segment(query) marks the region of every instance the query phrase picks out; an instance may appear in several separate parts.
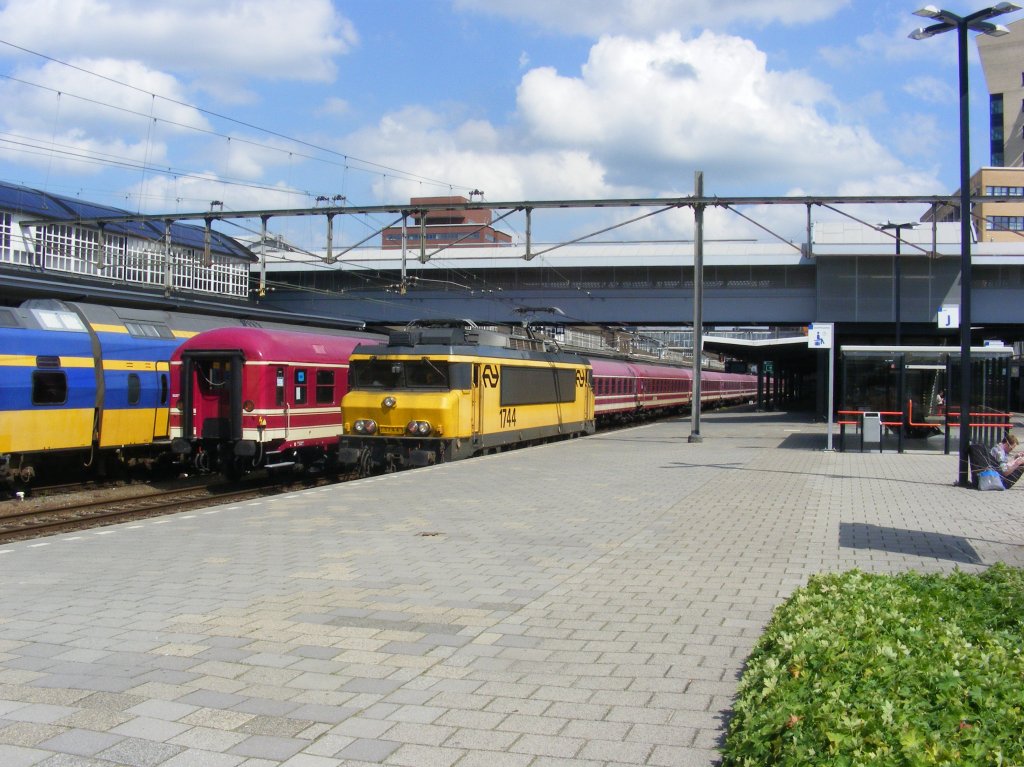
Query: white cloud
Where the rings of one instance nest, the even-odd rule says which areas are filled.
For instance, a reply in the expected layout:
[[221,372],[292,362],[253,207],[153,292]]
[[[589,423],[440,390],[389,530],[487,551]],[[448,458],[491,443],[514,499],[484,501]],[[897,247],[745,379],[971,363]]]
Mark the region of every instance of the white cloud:
[[146,60],[153,66],[173,71],[233,78],[239,75],[253,75],[270,78],[327,81],[335,76],[333,58],[350,50],[359,40],[352,24],[338,13],[329,0],[304,0],[300,4],[284,0],[227,0],[215,3],[204,0],[177,0],[167,3],[153,3],[146,0],[8,0],[0,9],[0,28],[16,33],[19,46],[41,52],[59,50],[72,57],[111,57]]
[[[184,103],[186,97],[182,87],[173,76],[151,69],[139,62],[106,58],[71,60],[72,68],[49,62],[35,70],[18,70],[15,80],[4,81],[0,86],[5,105],[1,119],[9,126],[49,131],[72,125],[79,130],[113,132],[127,131],[145,135],[154,119],[159,120],[164,132],[178,133],[192,129],[209,130],[209,124],[201,112]],[[118,83],[129,83],[135,88],[127,88]],[[155,98],[154,93],[166,98]]]
[[[415,106],[387,115],[379,124],[342,139],[347,153],[377,159],[385,168],[371,168],[378,201],[482,189],[489,200],[578,199],[689,194],[694,169],[704,170],[709,194],[762,194],[931,194],[942,188],[932,172],[910,169],[835,99],[827,86],[801,70],[772,71],[765,54],[749,40],[707,32],[690,41],[673,32],[650,40],[607,36],[596,43],[578,75],[568,76],[548,67],[528,71],[519,84],[515,117],[505,126],[478,119],[456,122],[450,113]],[[749,213],[770,229],[801,240],[805,211],[799,206],[770,206]],[[755,226],[732,214],[717,210],[708,216],[708,236],[765,236]],[[684,236],[693,229],[687,216],[660,216],[630,228],[630,232]],[[418,178],[387,171],[387,167],[412,171]],[[885,107],[875,95],[868,95],[875,111]],[[884,217],[882,210],[867,208],[863,215]],[[464,186],[447,189],[435,179]]]
[[339,97],[330,97],[325,100],[315,112],[316,116],[342,116],[348,114],[351,110],[351,104],[346,100]]
[[[95,174],[107,166],[138,167],[145,164],[161,166],[167,163],[169,141],[176,140],[196,129],[207,130],[210,125],[198,110],[180,103],[152,97],[151,93],[161,93],[176,101],[185,98],[181,88],[173,76],[151,70],[137,62],[103,59],[74,61],[78,70],[50,62],[36,70],[18,70],[12,78],[0,82],[0,98],[6,106],[0,117],[0,128],[9,140],[7,159],[14,163],[60,170],[64,172]],[[137,83],[139,90],[125,88],[109,80]]]
[[766,56],[749,40],[706,32],[694,40],[684,40],[677,34],[665,34],[652,41],[606,36],[593,47],[580,77],[565,77],[550,69],[535,69],[523,77],[517,100],[523,128],[532,141],[550,146],[585,148],[607,168],[612,182],[663,190],[698,168],[706,171],[709,183],[720,188],[738,185],[806,185],[822,193],[832,191],[838,178],[870,178],[897,170],[900,164],[860,124],[829,121],[822,113],[834,107],[828,87],[801,71],[769,71]]
[[903,91],[911,96],[927,103],[940,104],[948,104],[957,103],[959,97],[955,83],[946,78],[940,78],[930,75],[922,75],[907,81],[903,86]]
[[[504,133],[485,121],[468,121],[456,126],[448,126],[441,115],[423,107],[411,107],[387,116],[377,125],[346,137],[343,142],[356,156],[386,158],[382,162],[386,167],[375,166],[367,169],[375,178],[373,187],[380,200],[444,194],[464,194],[472,188],[483,190],[489,200],[514,200],[528,197],[551,198],[605,195],[612,189],[603,182],[601,165],[583,151],[564,148],[517,150],[509,146]],[[415,177],[388,172],[387,168],[402,168],[415,173]],[[446,190],[441,178],[463,186]]]
[[554,9],[550,0],[454,0],[457,9],[524,21],[559,32],[597,37],[613,32],[627,34],[654,35],[666,29],[733,28],[740,24],[760,26],[771,23],[794,25],[810,23],[831,17],[839,9],[848,4],[849,0],[722,0],[595,0],[561,3]]
[[[801,194],[842,195],[931,194],[942,188],[932,172],[910,169],[858,121],[833,116],[848,114],[823,83],[804,72],[769,70],[766,55],[747,39],[707,32],[690,41],[673,32],[650,40],[607,36],[596,43],[578,76],[566,76],[551,68],[534,68],[520,80],[515,119],[505,127],[482,121],[448,122],[445,115],[420,106],[388,115],[380,124],[343,139],[357,156],[378,158],[389,167],[412,170],[425,180],[411,180],[380,171],[377,188],[382,200],[447,192],[426,179],[443,179],[486,191],[487,200],[574,199],[691,194],[694,169],[703,170],[709,194]],[[771,206],[757,213],[771,226],[799,233],[805,212],[797,206]],[[758,234],[754,227],[731,215],[708,217],[724,227],[723,233]],[[871,95],[866,99],[877,111],[885,105]],[[644,227],[666,226],[659,216]],[[675,223],[671,228],[685,232],[691,225]]]

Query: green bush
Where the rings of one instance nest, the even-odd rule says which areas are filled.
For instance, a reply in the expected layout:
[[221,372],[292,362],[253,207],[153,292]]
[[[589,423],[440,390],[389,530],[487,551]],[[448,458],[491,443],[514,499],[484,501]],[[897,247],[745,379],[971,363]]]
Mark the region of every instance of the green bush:
[[958,571],[947,576],[910,573],[895,576],[871,575],[857,571],[817,576],[779,607],[751,655],[741,683],[724,750],[724,767],[903,765],[983,765],[1024,766],[1024,571],[997,564],[979,576]]

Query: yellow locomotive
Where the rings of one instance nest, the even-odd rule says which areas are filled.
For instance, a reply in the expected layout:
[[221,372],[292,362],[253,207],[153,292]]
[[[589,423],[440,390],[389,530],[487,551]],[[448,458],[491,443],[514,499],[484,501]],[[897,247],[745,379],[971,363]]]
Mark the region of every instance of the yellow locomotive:
[[414,322],[402,330],[392,332],[386,345],[356,347],[349,359],[349,389],[342,401],[344,428],[339,454],[339,462],[362,475],[458,459],[547,440],[592,434],[595,429],[593,381],[589,361],[579,356],[545,349],[543,343],[479,328],[469,320],[457,321]]

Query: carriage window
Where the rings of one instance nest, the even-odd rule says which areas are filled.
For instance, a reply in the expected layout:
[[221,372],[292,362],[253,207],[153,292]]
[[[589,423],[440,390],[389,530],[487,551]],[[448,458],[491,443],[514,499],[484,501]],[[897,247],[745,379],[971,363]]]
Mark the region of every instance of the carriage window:
[[62,371],[34,371],[32,377],[32,404],[37,405],[57,405],[64,404],[67,400],[67,381],[66,374]]
[[335,381],[335,370],[318,370],[316,373],[316,400],[317,404],[332,404],[335,399],[334,393]]
[[276,369],[276,387],[275,400],[277,406],[283,406],[285,401],[285,380],[284,369],[280,367]]
[[295,369],[294,374],[294,404],[305,404],[307,401],[308,382],[306,369]]
[[127,402],[130,406],[139,404],[141,397],[141,383],[139,375],[135,373],[129,373],[127,383]]
[[160,373],[160,387],[159,404],[164,405],[168,404],[169,390],[168,374],[164,373]]

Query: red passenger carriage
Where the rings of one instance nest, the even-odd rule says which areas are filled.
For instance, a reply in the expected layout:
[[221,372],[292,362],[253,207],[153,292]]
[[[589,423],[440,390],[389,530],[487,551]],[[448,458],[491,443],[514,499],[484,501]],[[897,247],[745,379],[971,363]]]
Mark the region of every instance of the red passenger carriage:
[[258,468],[276,469],[331,468],[342,428],[340,402],[347,389],[348,358],[354,346],[373,337],[367,334],[325,334],[245,328],[226,328],[200,333],[182,344],[171,359],[172,402],[171,419],[172,450],[200,470],[219,470],[231,478]]
[[[595,415],[599,421],[622,421],[659,415],[692,405],[693,383],[692,368],[669,364],[594,357],[590,359],[593,370],[595,401]],[[703,406],[740,403],[756,397],[756,376],[710,371],[701,371],[701,398]]]

